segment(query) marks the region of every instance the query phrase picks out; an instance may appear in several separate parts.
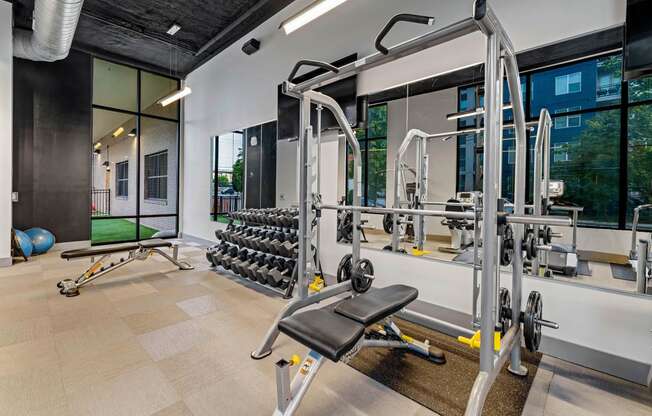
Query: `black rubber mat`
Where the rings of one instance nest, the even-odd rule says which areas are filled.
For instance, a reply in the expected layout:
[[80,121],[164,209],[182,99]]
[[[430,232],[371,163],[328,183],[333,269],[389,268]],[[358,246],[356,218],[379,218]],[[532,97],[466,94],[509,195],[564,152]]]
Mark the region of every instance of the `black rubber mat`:
[[[419,340],[428,339],[432,345],[445,351],[447,363],[443,365],[431,363],[411,353],[401,352],[396,350],[368,348],[361,350],[349,364],[357,370],[442,416],[462,416],[464,412],[475,378],[479,370],[479,351],[471,349],[448,336],[402,320],[395,320],[404,333]],[[512,375],[504,368],[492,388],[485,403],[483,416],[517,416],[521,415],[541,358],[541,354],[533,354],[523,350],[523,363],[528,369],[528,376],[523,378]]]
[[632,281],[636,281],[636,271],[629,265],[622,265],[618,264],[610,263],[611,272],[613,278],[621,280]]

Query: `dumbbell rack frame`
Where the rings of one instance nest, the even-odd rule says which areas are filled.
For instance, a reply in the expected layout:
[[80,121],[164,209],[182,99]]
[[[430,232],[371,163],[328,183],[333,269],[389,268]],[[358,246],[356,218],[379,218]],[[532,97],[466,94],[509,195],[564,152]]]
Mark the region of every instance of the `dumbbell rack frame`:
[[[280,289],[269,285],[263,284],[256,280],[247,279],[248,282],[252,282],[265,289],[282,295],[286,299],[292,298],[296,282],[296,273],[293,271],[290,276],[288,285],[286,289]],[[277,257],[281,257],[287,260],[296,260],[296,257],[288,257],[265,252],[266,251],[255,250],[220,238],[216,235],[219,239],[233,246],[237,246],[241,249],[245,249],[258,252],[258,253],[271,254]],[[247,223],[241,225],[254,228],[273,227],[266,224],[248,223]],[[234,225],[234,221],[232,218],[227,226],[227,230],[231,230]],[[231,270],[225,270],[232,274],[242,277]],[[294,268],[297,268],[296,263]]]

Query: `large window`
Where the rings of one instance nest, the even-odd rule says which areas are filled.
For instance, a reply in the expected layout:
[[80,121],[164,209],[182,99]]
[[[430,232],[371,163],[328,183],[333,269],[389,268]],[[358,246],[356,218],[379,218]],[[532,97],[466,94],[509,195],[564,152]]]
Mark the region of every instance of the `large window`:
[[158,102],[162,97],[179,88],[179,80],[150,73],[131,67],[95,58],[93,65],[93,119],[91,229],[91,244],[100,244],[133,241],[156,237],[173,237],[177,235],[178,223],[177,209],[178,203],[179,106],[177,102],[163,108]]
[[212,221],[228,222],[228,213],[239,210],[243,207],[244,183],[244,135],[242,131],[233,132],[213,137],[211,143],[211,149],[212,169],[210,194],[211,198],[211,217]]
[[116,197],[127,198],[128,196],[128,171],[129,163],[130,162],[126,161],[116,163]]
[[[585,207],[580,219],[580,225],[592,227],[625,228],[630,226],[634,206],[652,202],[652,78],[623,83],[621,73],[622,59],[620,54],[610,54],[528,73],[521,77],[528,89],[524,93],[527,121],[537,121],[541,108],[548,108],[553,119],[551,139],[551,179],[565,180],[566,188],[563,200]],[[458,191],[480,189],[482,139],[481,134],[458,137]],[[512,200],[513,172],[513,132],[505,130],[503,134],[503,196]],[[458,106],[461,111],[482,103],[482,85],[475,85],[458,88]],[[531,132],[528,145],[528,195],[531,200],[534,138],[537,132]],[[478,117],[460,119],[460,128],[479,125]],[[652,216],[649,212],[641,217],[642,228],[652,228]]]
[[145,156],[145,199],[152,199],[167,200],[167,184],[168,174],[167,170],[168,164],[168,154],[167,149],[163,151]]
[[[361,204],[365,206],[385,207],[386,203],[387,152],[387,104],[382,104],[369,107],[367,129],[356,129],[356,135],[360,143],[362,160],[362,185]],[[347,203],[352,203],[353,189],[353,155],[349,146],[347,144],[347,176],[346,187]]]

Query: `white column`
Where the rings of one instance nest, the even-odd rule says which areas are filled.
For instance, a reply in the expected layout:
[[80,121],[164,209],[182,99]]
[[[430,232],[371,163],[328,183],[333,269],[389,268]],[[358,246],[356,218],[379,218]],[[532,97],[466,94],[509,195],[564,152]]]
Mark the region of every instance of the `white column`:
[[13,139],[12,132],[12,69],[13,65],[12,24],[12,4],[8,2],[0,2],[0,267],[11,265],[10,245],[10,231],[12,224],[12,204],[11,200],[12,182],[12,143]]

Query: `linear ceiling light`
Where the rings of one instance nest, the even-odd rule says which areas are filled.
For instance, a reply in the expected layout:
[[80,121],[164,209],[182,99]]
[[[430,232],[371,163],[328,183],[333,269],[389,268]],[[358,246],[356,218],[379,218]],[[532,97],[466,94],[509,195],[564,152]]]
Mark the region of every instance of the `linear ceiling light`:
[[115,132],[114,130],[113,137],[117,138],[119,136],[124,132],[124,128],[123,127],[119,127]]
[[[448,114],[447,116],[447,120],[455,120],[468,117],[484,114],[486,110],[482,107],[478,107],[478,108],[460,112]],[[512,104],[507,104],[502,107],[503,110],[507,110],[512,108]]]
[[168,29],[166,33],[169,35],[174,36],[181,28],[182,27],[177,24],[172,24],[170,28]]
[[347,0],[318,0],[318,1],[310,5],[298,13],[281,23],[281,27],[285,32],[288,35],[293,32],[312,21],[325,14],[331,10],[345,2]]
[[164,107],[182,98],[191,94],[192,92],[191,88],[186,85],[183,89],[176,91],[165,97],[159,100],[157,103]]
[[102,143],[101,142],[97,142],[94,146],[94,149],[99,149],[102,145]]

